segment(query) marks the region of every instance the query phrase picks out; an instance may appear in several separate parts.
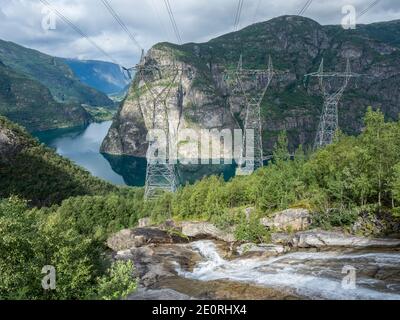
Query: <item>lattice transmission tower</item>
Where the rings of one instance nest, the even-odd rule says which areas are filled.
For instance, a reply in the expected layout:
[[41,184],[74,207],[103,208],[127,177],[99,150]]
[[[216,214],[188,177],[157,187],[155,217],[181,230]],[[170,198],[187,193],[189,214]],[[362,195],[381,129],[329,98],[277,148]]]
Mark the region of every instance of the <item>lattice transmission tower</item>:
[[[175,192],[177,188],[178,182],[175,165],[171,160],[172,142],[171,135],[175,134],[171,128],[168,113],[167,101],[173,93],[179,94],[174,88],[181,89],[182,69],[177,64],[167,65],[155,65],[147,64],[142,53],[141,61],[135,68],[138,74],[138,98],[145,91],[150,93],[152,102],[151,119],[150,129],[157,130],[163,130],[167,141],[150,141],[146,157],[147,159],[147,167],[145,187],[145,200],[157,199],[163,192]],[[162,159],[157,155],[153,154],[154,150],[159,150],[158,146],[165,144],[166,158]],[[143,113],[145,108],[141,108]]]
[[[351,72],[350,61],[347,59],[345,72],[324,72],[324,61],[323,58],[317,72],[305,75],[305,81],[309,77],[317,77],[319,81],[319,85],[324,99],[323,110],[320,120],[314,144],[314,150],[330,144],[333,142],[335,134],[339,127],[338,118],[338,104],[352,77],[357,77],[361,75]],[[325,83],[324,78],[343,78],[343,81],[338,88],[332,88],[333,85]]]
[[[227,83],[230,90],[230,99],[232,104],[234,99],[243,100],[245,105],[245,117],[243,125],[243,135],[242,148],[240,154],[238,166],[238,174],[250,174],[255,170],[263,166],[263,149],[262,132],[261,109],[261,104],[274,75],[274,71],[271,57],[268,58],[268,69],[243,69],[243,58],[241,54],[237,68],[234,72],[228,72],[227,77]],[[254,143],[251,141],[246,141],[246,132],[251,129],[254,133]],[[254,144],[254,152],[253,156],[247,157],[246,146]]]

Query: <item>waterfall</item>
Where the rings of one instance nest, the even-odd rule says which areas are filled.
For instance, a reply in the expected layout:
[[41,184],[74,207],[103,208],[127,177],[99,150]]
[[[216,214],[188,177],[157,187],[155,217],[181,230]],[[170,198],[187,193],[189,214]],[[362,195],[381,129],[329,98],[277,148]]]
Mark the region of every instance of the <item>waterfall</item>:
[[[327,252],[299,252],[291,253],[277,257],[265,258],[260,257],[248,258],[237,258],[233,260],[226,260],[222,258],[218,251],[216,244],[211,241],[199,241],[192,243],[192,248],[199,253],[202,259],[190,273],[177,268],[178,275],[186,278],[204,281],[225,280],[249,283],[260,286],[294,291],[301,296],[314,299],[389,299],[400,300],[400,284],[395,275],[393,280],[384,280],[372,277],[365,271],[369,269],[384,270],[390,272],[397,269],[400,264],[400,252],[348,253],[331,251]],[[355,269],[355,288],[344,287],[342,283],[347,274],[344,272],[350,267]]]

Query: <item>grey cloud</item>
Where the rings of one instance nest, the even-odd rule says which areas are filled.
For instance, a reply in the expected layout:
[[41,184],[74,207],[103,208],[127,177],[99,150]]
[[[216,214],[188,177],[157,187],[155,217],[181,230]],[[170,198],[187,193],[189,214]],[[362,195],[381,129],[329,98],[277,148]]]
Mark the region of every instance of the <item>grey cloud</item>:
[[[41,22],[44,16],[42,12],[43,7],[39,0],[0,0],[0,38],[18,43],[56,56],[108,60],[98,51],[62,21],[57,20],[57,30],[45,31],[41,28]],[[140,52],[112,17],[99,0],[47,0],[87,34],[116,60],[129,67],[139,60]],[[232,31],[237,0],[170,0],[180,32],[184,42],[202,42],[223,34]],[[146,50],[159,41],[169,41],[176,42],[163,0],[109,0],[112,6]],[[268,20],[274,17],[286,14],[296,14],[304,4],[306,0],[245,0],[241,21],[241,27],[257,22]],[[314,0],[305,15],[323,24],[339,24],[342,18],[341,9],[343,5],[353,4],[359,12],[369,6],[370,0]],[[391,20],[400,18],[400,0],[383,0],[360,19],[360,23]],[[259,1],[261,1],[257,13],[256,9]]]

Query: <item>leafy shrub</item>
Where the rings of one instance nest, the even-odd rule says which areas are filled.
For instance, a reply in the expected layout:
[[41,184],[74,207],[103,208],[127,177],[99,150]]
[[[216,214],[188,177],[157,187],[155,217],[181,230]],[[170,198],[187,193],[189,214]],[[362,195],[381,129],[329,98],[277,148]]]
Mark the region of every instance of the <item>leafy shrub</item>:
[[125,298],[136,290],[137,286],[137,281],[134,277],[134,266],[132,261],[115,261],[112,265],[108,272],[108,274],[98,279],[98,283],[97,292],[98,298],[104,300],[116,300]]
[[356,221],[359,215],[357,209],[333,209],[328,212],[322,213],[318,213],[314,214],[312,218],[313,222],[313,226],[325,229],[330,229],[333,227],[347,227],[353,225]]
[[260,223],[258,218],[252,218],[248,223],[246,219],[242,219],[241,223],[236,226],[235,233],[235,238],[239,241],[252,242],[256,243],[265,242],[270,242],[270,232],[262,225]]

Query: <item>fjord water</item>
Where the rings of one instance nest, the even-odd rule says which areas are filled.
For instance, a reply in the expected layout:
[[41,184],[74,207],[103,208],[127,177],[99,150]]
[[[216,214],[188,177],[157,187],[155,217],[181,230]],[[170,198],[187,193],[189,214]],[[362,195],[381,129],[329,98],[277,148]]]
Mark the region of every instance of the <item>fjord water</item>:
[[[36,133],[34,134],[41,142],[54,149],[58,154],[71,160],[87,170],[95,176],[103,179],[117,185],[144,186],[145,182],[147,164],[146,159],[128,156],[117,156],[102,154],[100,152],[100,146],[108,131],[113,121],[106,121],[99,123],[93,123],[85,127],[80,127],[69,129],[59,129]],[[201,165],[183,166],[179,165],[177,170],[181,184],[192,183],[211,174],[222,175],[226,181],[235,175],[235,165]]]
[[124,185],[125,183],[122,176],[113,171],[110,164],[99,152],[102,141],[107,133],[112,123],[110,120],[102,123],[93,123],[86,127],[79,127],[68,129],[59,129],[36,133],[34,134],[41,142],[54,149],[55,149],[58,154],[71,160],[82,167],[83,167],[95,176],[118,185]]

